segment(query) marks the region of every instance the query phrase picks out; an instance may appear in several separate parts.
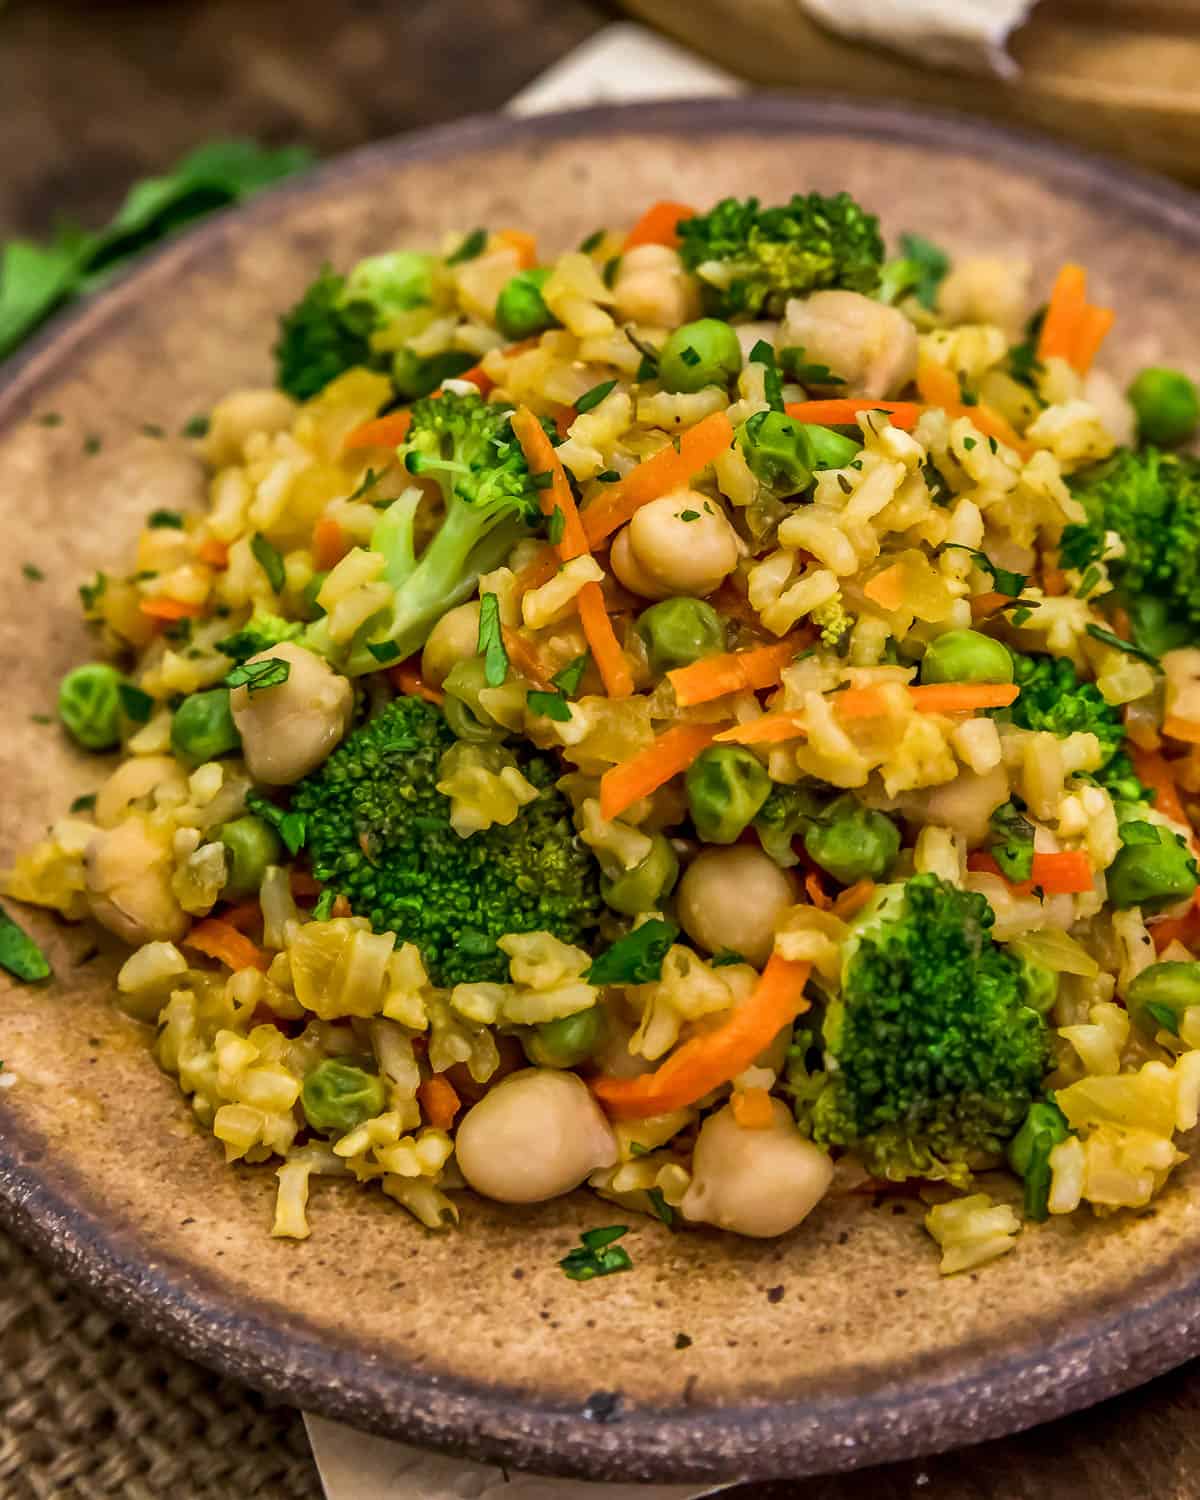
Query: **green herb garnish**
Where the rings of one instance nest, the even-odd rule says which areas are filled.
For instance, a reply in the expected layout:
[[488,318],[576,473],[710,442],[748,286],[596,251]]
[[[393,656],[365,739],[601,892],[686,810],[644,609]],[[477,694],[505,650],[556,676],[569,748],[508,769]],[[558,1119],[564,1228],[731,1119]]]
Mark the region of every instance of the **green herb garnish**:
[[245,686],[250,696],[258,691],[279,686],[286,682],[290,674],[290,663],[282,658],[269,657],[261,660],[244,662],[234,667],[224,679],[224,685],[232,689]]
[[584,1281],[632,1269],[632,1262],[627,1251],[614,1243],[628,1233],[628,1226],[617,1225],[583,1232],[580,1237],[582,1245],[570,1251],[558,1264],[570,1280]]
[[278,594],[284,590],[286,578],[284,563],[280,552],[260,533],[256,533],[251,541],[251,550],[254,557],[262,568],[273,591]]
[[662,918],[651,918],[613,944],[593,961],[587,973],[587,982],[597,986],[642,984],[656,981],[661,977],[662,965],[667,953],[679,934],[678,926]]
[[507,679],[510,664],[503,638],[499,599],[495,593],[487,593],[481,596],[477,651],[484,660],[484,674],[487,685],[493,688],[501,686]]
[[577,692],[590,659],[590,652],[585,651],[566,665],[552,677],[551,682],[567,696],[572,698]]
[[121,709],[127,719],[134,723],[143,724],[148,722],[156,702],[152,696],[132,684],[122,682],[118,686],[117,691]]
[[1141,660],[1153,667],[1161,670],[1160,658],[1132,642],[1124,640],[1112,632],[1090,622],[1086,627],[1087,633],[1099,642]]
[[152,529],[184,529],[184,519],[180,512],[164,509],[156,509],[150,513],[147,519],[147,526]]
[[40,948],[7,913],[4,909],[0,907],[0,967],[22,982],[35,982],[48,978],[51,973],[50,965]]
[[527,693],[526,703],[531,712],[548,718],[556,722],[565,723],[571,720],[570,706],[564,694],[536,690],[532,690]]
[[990,852],[1006,878],[1017,884],[1031,878],[1033,866],[1035,827],[1015,801],[1010,800],[994,810],[989,821],[991,829],[1000,837],[991,845]]
[[446,265],[457,265],[478,257],[486,247],[488,238],[487,229],[477,228],[464,237],[452,254],[446,257]]
[[604,400],[615,388],[617,384],[616,378],[595,385],[581,395],[575,402],[575,409],[578,414],[583,414],[590,411]]

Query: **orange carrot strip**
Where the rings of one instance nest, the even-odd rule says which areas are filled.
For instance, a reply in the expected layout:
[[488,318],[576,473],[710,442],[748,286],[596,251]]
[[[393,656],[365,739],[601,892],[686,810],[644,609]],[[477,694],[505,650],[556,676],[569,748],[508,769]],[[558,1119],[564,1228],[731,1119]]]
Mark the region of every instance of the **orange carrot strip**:
[[456,378],[469,382],[476,386],[482,396],[487,397],[495,386],[495,382],[483,369],[481,365],[476,365],[467,370]]
[[[1020,689],[1014,684],[946,683],[910,686],[908,690],[918,711],[930,713],[948,714],[974,712],[981,709],[1007,707],[1018,697]],[[844,704],[846,693],[840,696]]]
[[601,811],[604,818],[611,820],[643,797],[648,796],[687,768],[714,739],[719,725],[678,724],[662,734],[646,749],[605,772],[601,779],[600,790]]
[[541,586],[556,574],[560,565],[557,549],[548,544],[516,575],[516,585],[520,594]]
[[1004,879],[1014,893],[1020,895],[1032,894],[1038,888],[1047,895],[1086,893],[1092,890],[1094,885],[1094,872],[1086,854],[1082,851],[1070,851],[1034,853],[1031,876],[1027,881],[1015,882],[1008,880],[993,856],[985,851],[975,851],[967,857],[968,870],[992,874]]
[[1173,716],[1169,716],[1164,720],[1162,728],[1164,733],[1171,738],[1190,744],[1200,744],[1200,723]]
[[953,373],[935,362],[927,360],[920,364],[916,379],[917,388],[924,402],[930,407],[943,409],[950,418],[968,417],[979,432],[1007,445],[1023,456],[1030,452],[1030,447],[1003,416],[984,404],[969,405],[963,401],[958,379]]
[[986,618],[1012,603],[1012,597],[998,592],[986,592],[970,597],[970,604],[972,617],[975,621]]
[[453,1086],[444,1076],[436,1075],[418,1085],[417,1096],[431,1127],[441,1130],[449,1130],[461,1106],[460,1098]]
[[549,691],[552,687],[536,648],[517,631],[508,627],[502,627],[502,637],[509,660],[518,673],[533,682],[541,689]]
[[164,595],[141,600],[139,606],[140,612],[154,619],[170,622],[188,618],[193,619],[202,617],[205,613],[203,605],[177,600]]
[[834,914],[844,921],[848,921],[869,902],[875,892],[875,881],[864,878],[843,890],[835,900],[833,906]]
[[799,715],[788,713],[769,713],[758,718],[722,731],[714,736],[714,742],[743,745],[770,744],[806,736],[808,730]]
[[769,1129],[775,1123],[770,1094],[766,1088],[752,1087],[744,1090],[738,1090],[733,1093],[731,1099],[731,1107],[736,1122],[742,1129]]
[[631,695],[634,688],[632,673],[625,654],[618,641],[606,606],[602,589],[598,582],[588,582],[580,591],[577,597],[578,614],[607,694],[611,698],[623,698]]
[[677,450],[673,442],[641,463],[623,480],[609,486],[604,495],[590,505],[583,516],[588,543],[594,547],[626,523],[642,506],[687,484],[692,478],[732,445],[734,436],[732,425],[724,411],[710,415],[680,435]]
[[495,232],[493,237],[507,247],[516,250],[520,258],[519,265],[521,270],[530,269],[537,265],[538,258],[536,237],[527,231],[516,229],[503,229]]
[[810,963],[789,961],[773,953],[749,998],[717,1029],[693,1037],[675,1050],[655,1072],[624,1080],[603,1075],[592,1082],[593,1092],[610,1114],[618,1118],[646,1118],[688,1106],[748,1068],[785,1026],[810,1007],[803,994],[811,969]]
[[855,426],[861,413],[873,411],[882,411],[888,414],[891,425],[910,431],[916,424],[924,408],[919,403],[907,402],[872,401],[859,398],[835,398],[786,404],[785,411],[788,416],[803,423],[826,426]]
[[323,516],[315,523],[312,540],[314,565],[320,571],[328,571],[337,565],[350,549],[350,542],[337,520],[328,516]]
[[257,900],[247,900],[222,910],[219,919],[241,932],[262,924],[263,917],[261,907]]
[[959,379],[942,365],[934,361],[925,359],[920,362],[916,377],[916,385],[923,402],[929,406],[950,410],[962,407],[962,393]]
[[1065,263],[1059,271],[1052,290],[1039,338],[1037,352],[1042,361],[1055,356],[1071,362],[1082,317],[1086,307],[1087,272],[1079,264]]
[[1020,456],[1027,457],[1032,451],[1032,445],[1023,439],[1003,416],[982,403],[975,406],[960,405],[946,411],[953,417],[967,416],[979,432],[985,436],[993,438],[1011,448]]
[[405,661],[389,669],[388,676],[393,684],[403,695],[417,697],[436,705],[444,703],[445,694],[424,682],[420,668],[420,655],[415,655]]
[[779,684],[783,670],[801,648],[801,643],[792,636],[780,642],[741,652],[721,653],[667,672],[679,706],[686,707],[708,702],[732,692],[744,690],[761,691]]
[[370,420],[351,431],[343,443],[343,450],[349,450],[372,447],[396,448],[406,440],[412,420],[411,412],[407,410],[398,410],[381,417]]
[[900,564],[893,564],[870,579],[863,587],[864,595],[883,610],[892,611],[899,609],[905,599],[904,572]]
[[198,560],[217,569],[225,569],[228,565],[229,549],[226,543],[214,537],[209,537],[202,540],[196,547],[196,555]]
[[228,922],[218,918],[209,918],[195,924],[183,940],[183,944],[223,963],[235,971],[250,968],[256,968],[265,971],[270,965],[269,956]]
[[1048,567],[1043,570],[1042,581],[1044,594],[1048,597],[1061,597],[1067,593],[1067,579],[1063,569],[1056,567]]
[[811,904],[816,908],[823,911],[831,909],[833,903],[825,889],[820,876],[816,871],[809,871],[804,878],[805,891]]
[[1175,779],[1169,763],[1161,754],[1143,750],[1133,745],[1129,751],[1135,773],[1144,784],[1155,792],[1154,808],[1172,820],[1187,827],[1188,819],[1179,795]]
[[679,243],[677,227],[680,220],[695,217],[695,210],[687,205],[666,200],[652,204],[627,234],[623,248],[625,252],[641,244],[657,244],[675,248]]
[[[543,513],[550,516],[557,508],[565,518],[558,554],[564,562],[589,552],[588,540],[561,461],[539,421],[527,407],[521,407],[512,417],[512,425],[532,474],[550,473],[551,486],[538,492]],[[599,584],[591,581],[577,595],[578,614],[608,696],[615,698],[629,696],[634,689],[632,674],[609,617]]]
[[1084,311],[1076,337],[1071,363],[1079,374],[1084,375],[1089,371],[1104,340],[1115,322],[1115,313],[1112,309],[1089,305]]

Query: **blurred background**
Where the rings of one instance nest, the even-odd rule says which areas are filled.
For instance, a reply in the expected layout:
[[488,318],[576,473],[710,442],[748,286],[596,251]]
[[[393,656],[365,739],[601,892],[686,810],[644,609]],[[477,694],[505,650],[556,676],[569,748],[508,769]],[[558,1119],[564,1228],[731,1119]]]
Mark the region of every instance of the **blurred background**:
[[[0,0],[0,347],[14,347],[50,308],[91,283],[87,278],[205,204],[240,196],[246,182],[175,181],[175,210],[142,211],[82,252],[64,222],[100,230],[138,179],[160,174],[213,138],[250,137],[265,147],[304,146],[320,157],[471,113],[499,110],[519,94],[524,108],[759,85],[902,101],[981,114],[1058,137],[1200,185],[1200,0],[693,0],[441,0]],[[216,1378],[132,1333],[39,1268],[0,1232],[0,1495],[6,1500],[251,1500],[316,1500],[321,1491],[299,1416]],[[802,1500],[1115,1500],[1200,1498],[1200,1376],[1194,1368],[1066,1422],[986,1448],[860,1475],[736,1492]],[[3,257],[15,239],[55,236],[44,261],[27,261],[20,307]]]

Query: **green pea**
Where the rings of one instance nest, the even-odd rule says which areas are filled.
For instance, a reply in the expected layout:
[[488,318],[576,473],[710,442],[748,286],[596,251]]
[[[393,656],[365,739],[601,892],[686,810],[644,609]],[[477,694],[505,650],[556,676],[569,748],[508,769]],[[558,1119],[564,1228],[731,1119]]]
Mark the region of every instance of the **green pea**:
[[476,357],[464,351],[449,350],[429,357],[420,357],[407,347],[395,352],[392,362],[392,380],[400,396],[406,400],[415,400],[430,395],[444,380],[455,378],[463,374],[476,363]]
[[661,834],[654,834],[650,852],[635,866],[612,879],[601,878],[601,892],[603,900],[614,911],[631,916],[659,909],[676,884],[679,872],[678,859],[670,842]]
[[1139,973],[1129,986],[1125,996],[1128,1010],[1136,1025],[1152,1037],[1162,1029],[1178,1035],[1180,1021],[1184,1012],[1194,1006],[1200,1006],[1200,962],[1168,962],[1155,963]]
[[246,815],[222,825],[218,836],[228,852],[228,876],[222,893],[228,896],[244,897],[257,894],[268,866],[280,863],[283,851],[281,841],[273,828],[263,820],[253,815]]
[[1047,1014],[1053,1007],[1057,999],[1058,987],[1058,976],[1056,972],[1030,960],[1023,959],[1021,963],[1026,1005],[1043,1015]]
[[713,607],[703,600],[682,595],[660,601],[643,611],[636,623],[636,628],[646,647],[650,666],[657,673],[663,673],[726,650],[726,631],[723,619]]
[[516,340],[530,337],[557,325],[557,320],[544,301],[541,291],[551,273],[551,267],[539,267],[516,273],[506,284],[498,297],[494,312],[494,319],[499,330],[505,337]]
[[482,658],[476,656],[459,661],[451,670],[442,684],[446,695],[442,708],[448,724],[458,739],[477,744],[492,744],[505,736],[507,731],[480,703],[479,694],[486,686],[486,665]]
[[537,1066],[565,1069],[575,1067],[594,1054],[603,1041],[606,1028],[604,1012],[598,1004],[568,1017],[538,1025],[524,1036],[523,1045],[530,1062]]
[[1054,1147],[1066,1139],[1070,1133],[1068,1122],[1057,1105],[1049,1100],[1032,1103],[1021,1127],[1008,1145],[1007,1158],[1012,1169],[1024,1182],[1024,1212],[1027,1218],[1041,1222],[1049,1216],[1049,1194],[1052,1176],[1049,1159]]
[[175,711],[171,727],[171,743],[174,750],[185,759],[200,764],[237,750],[241,747],[241,738],[233,719],[230,704],[230,689],[222,687],[192,694],[186,698]]
[[780,411],[757,412],[738,428],[736,440],[750,469],[763,484],[776,495],[783,496],[800,493],[810,486],[816,460],[811,427],[796,421]]
[[1002,643],[974,630],[954,629],[937,636],[928,646],[921,661],[920,676],[921,683],[958,683],[962,682],[1009,683],[1013,681],[1014,670],[1011,654]]
[[1193,381],[1179,371],[1163,367],[1150,367],[1141,371],[1129,387],[1128,396],[1137,416],[1139,437],[1145,442],[1167,446],[1180,444],[1192,436],[1200,423],[1200,396]]
[[1168,830],[1154,824],[1159,838],[1153,843],[1129,843],[1124,845],[1107,871],[1107,889],[1110,904],[1119,909],[1139,907],[1145,915],[1152,915],[1191,896],[1197,885],[1196,864],[1184,842]]
[[752,753],[744,748],[729,746],[710,746],[688,768],[685,784],[692,820],[701,839],[710,844],[732,844],[753,820],[770,793],[772,785],[769,775]]
[[90,663],[74,669],[65,675],[61,682],[58,697],[58,712],[64,726],[75,741],[86,749],[99,752],[114,748],[120,741],[120,689],[125,680],[114,667],[101,663]]
[[301,1104],[308,1124],[314,1131],[341,1136],[383,1111],[387,1092],[381,1078],[358,1067],[333,1059],[326,1059],[306,1075],[301,1092]]
[[671,333],[663,344],[659,358],[659,381],[668,392],[695,393],[710,385],[727,387],[741,370],[743,361],[741,346],[736,332],[730,324],[714,318],[705,318],[682,326]]
[[835,799],[807,829],[804,840],[805,849],[811,859],[842,884],[849,885],[861,879],[879,880],[885,877],[895,860],[900,847],[900,833],[895,823],[883,813],[866,807],[850,794]]

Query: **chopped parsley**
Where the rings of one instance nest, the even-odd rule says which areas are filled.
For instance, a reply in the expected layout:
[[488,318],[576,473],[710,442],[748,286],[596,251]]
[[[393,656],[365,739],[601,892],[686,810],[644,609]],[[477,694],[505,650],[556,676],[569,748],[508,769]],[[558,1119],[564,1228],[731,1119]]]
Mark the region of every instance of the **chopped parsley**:
[[36,419],[38,425],[47,428],[54,428],[62,425],[63,419],[60,413],[52,411],[43,414]]
[[385,640],[377,643],[366,642],[366,648],[373,658],[381,664],[393,663],[400,655],[400,650],[394,641]]
[[575,403],[575,409],[578,414],[587,413],[600,404],[615,388],[617,384],[616,378],[599,383],[582,394]]
[[690,523],[700,518],[700,512],[690,509],[679,512],[679,519],[686,523]]
[[51,975],[50,965],[40,948],[7,913],[4,909],[0,907],[0,967],[22,982],[29,983],[45,979]]
[[251,541],[251,552],[265,573],[270,586],[275,593],[283,592],[286,579],[283,559],[278,550],[260,533],[256,533]]
[[1028,580],[1028,575],[1005,569],[994,563],[985,552],[959,543],[945,543],[946,549],[964,550],[970,553],[978,567],[991,575],[995,591],[1014,599],[1019,596]]
[[102,439],[99,435],[93,434],[89,434],[84,438],[83,449],[84,453],[88,456],[94,456],[101,451],[103,444]]
[[185,422],[181,430],[183,436],[193,439],[201,439],[208,435],[210,428],[210,417],[206,414],[195,414]]
[[92,810],[96,802],[96,794],[84,794],[75,798],[70,805],[69,812],[73,814]]
[[295,857],[303,849],[307,836],[307,820],[304,814],[285,811],[257,791],[251,791],[247,796],[247,808],[275,828],[288,851]]
[[1023,807],[1013,799],[994,809],[989,821],[991,828],[999,839],[991,845],[990,852],[1006,878],[1015,883],[1026,881],[1032,877],[1035,831],[1033,823],[1024,815]]
[[166,509],[156,509],[150,513],[147,519],[147,526],[152,529],[184,529],[184,519],[181,513]]
[[163,439],[166,435],[164,428],[158,424],[152,423],[144,423],[141,427],[141,433],[148,438],[157,439]]
[[143,724],[148,722],[156,702],[151,695],[131,683],[119,683],[117,690],[121,709],[127,719],[134,723]]
[[592,232],[580,242],[579,251],[585,254],[590,254],[598,248],[603,241],[606,233],[605,229],[601,228]]
[[30,562],[27,562],[22,565],[22,574],[27,580],[35,582],[40,582],[45,580],[45,573],[36,565]]
[[1160,658],[1132,642],[1124,640],[1110,631],[1090,622],[1086,627],[1087,633],[1094,639],[1103,644],[1139,659],[1157,669],[1161,669]]
[[611,483],[618,482],[621,477],[618,471],[610,470],[603,471],[596,476],[597,481],[603,483]]
[[493,688],[499,687],[506,681],[509,670],[509,660],[503,638],[499,598],[495,593],[487,593],[481,596],[477,649],[478,654],[484,658],[484,674],[487,685]]
[[562,541],[565,531],[566,517],[561,507],[556,505],[548,518],[547,531],[548,540],[556,546]]
[[778,363],[783,372],[792,380],[802,385],[837,386],[844,385],[845,381],[837,375],[825,364],[804,361],[805,349],[801,346],[788,346],[778,351],[777,356]]
[[595,986],[643,984],[657,981],[661,976],[663,961],[680,932],[676,924],[661,918],[651,918],[618,940],[593,960],[586,976],[587,982]]
[[785,409],[782,392],[782,381],[773,346],[765,340],[759,339],[749,352],[749,361],[764,366],[764,397],[772,411],[781,412]]
[[586,651],[566,665],[552,677],[551,682],[569,698],[577,693],[590,659],[590,653]]
[[616,1225],[582,1232],[581,1245],[570,1251],[558,1264],[568,1278],[577,1281],[584,1281],[632,1269],[632,1262],[627,1250],[614,1243],[628,1233],[628,1226]]
[[675,1211],[666,1201],[661,1188],[653,1187],[647,1190],[647,1194],[652,1212],[659,1220],[669,1228],[673,1228],[675,1221]]
[[657,375],[659,365],[660,351],[653,345],[639,337],[632,325],[626,324],[623,330],[628,340],[643,357],[636,376],[639,381],[652,378]]
[[245,686],[250,696],[258,691],[279,686],[286,682],[290,674],[290,663],[282,658],[269,657],[262,660],[244,662],[234,667],[224,679],[224,685],[230,688]]
[[485,228],[477,228],[465,236],[454,251],[446,257],[446,265],[461,264],[476,258],[483,252],[487,245],[488,233]]
[[561,723],[568,723],[571,718],[570,706],[563,693],[532,690],[527,693],[526,703],[531,712]]

